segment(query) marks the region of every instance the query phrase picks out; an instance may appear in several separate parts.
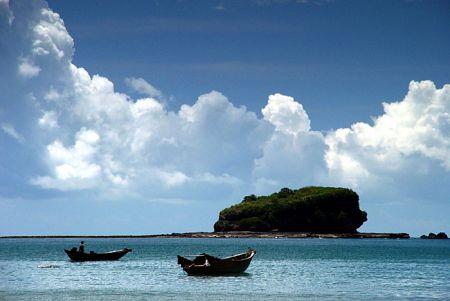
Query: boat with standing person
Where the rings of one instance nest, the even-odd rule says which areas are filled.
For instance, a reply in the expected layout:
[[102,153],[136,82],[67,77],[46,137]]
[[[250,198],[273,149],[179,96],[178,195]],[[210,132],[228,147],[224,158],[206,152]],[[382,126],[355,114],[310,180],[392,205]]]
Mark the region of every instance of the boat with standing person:
[[81,252],[74,247],[70,250],[64,249],[65,253],[67,254],[71,261],[75,262],[94,261],[112,261],[117,260],[121,258],[128,253],[133,250],[126,248],[119,250],[112,251],[104,253],[98,253],[91,251],[89,253]]

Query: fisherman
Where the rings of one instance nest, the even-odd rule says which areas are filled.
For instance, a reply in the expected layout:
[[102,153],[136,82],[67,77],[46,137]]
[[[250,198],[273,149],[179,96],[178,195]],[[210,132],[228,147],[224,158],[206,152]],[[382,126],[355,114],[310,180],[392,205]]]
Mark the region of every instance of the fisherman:
[[79,251],[80,253],[84,253],[84,241],[81,241],[79,247]]

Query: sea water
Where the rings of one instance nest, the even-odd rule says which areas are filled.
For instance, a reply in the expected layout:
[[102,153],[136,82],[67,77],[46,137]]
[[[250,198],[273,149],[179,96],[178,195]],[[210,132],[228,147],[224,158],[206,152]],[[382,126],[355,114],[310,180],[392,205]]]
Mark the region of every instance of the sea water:
[[[0,239],[0,300],[210,300],[383,300],[450,299],[450,240],[422,240],[418,239],[400,240],[374,239],[183,239],[174,238],[123,239],[85,239],[86,250],[108,251],[125,247],[134,249],[119,261],[74,263],[69,261],[63,249],[78,246],[80,239]],[[202,277],[188,276],[177,264],[176,254],[197,254],[205,252],[219,256],[226,256],[245,251],[249,247],[255,248],[257,253],[246,273],[239,276],[215,277]]]

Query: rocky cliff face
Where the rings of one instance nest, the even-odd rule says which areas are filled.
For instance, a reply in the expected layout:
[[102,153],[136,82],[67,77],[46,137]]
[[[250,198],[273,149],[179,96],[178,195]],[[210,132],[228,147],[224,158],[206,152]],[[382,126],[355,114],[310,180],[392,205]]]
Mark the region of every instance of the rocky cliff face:
[[252,195],[244,197],[243,202],[220,211],[219,219],[214,226],[214,231],[274,231],[328,233],[354,233],[367,219],[367,213],[359,209],[359,197],[354,191],[345,188],[323,187],[306,187],[296,190],[284,188],[277,193],[267,196],[258,196]]

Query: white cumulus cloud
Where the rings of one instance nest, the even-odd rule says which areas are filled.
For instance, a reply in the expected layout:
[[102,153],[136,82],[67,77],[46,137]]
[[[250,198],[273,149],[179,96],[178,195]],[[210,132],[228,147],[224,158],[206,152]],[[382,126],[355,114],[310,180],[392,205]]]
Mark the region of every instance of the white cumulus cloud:
[[43,127],[54,128],[58,127],[58,117],[56,112],[54,111],[45,111],[42,116],[38,121],[39,125]]
[[302,105],[298,102],[294,101],[292,97],[279,94],[269,95],[268,104],[262,109],[262,113],[265,119],[274,124],[277,130],[291,134],[296,134],[300,132],[305,132],[310,130],[310,121],[308,116]]
[[48,8],[44,7],[40,9],[40,14],[38,22],[34,25],[32,30],[33,34],[33,43],[31,49],[31,53],[36,56],[42,56],[51,55],[59,60],[64,58],[67,59],[71,59],[73,52],[73,39],[67,32],[64,23],[58,14]]
[[268,193],[282,186],[298,187],[308,185],[319,182],[326,172],[326,167],[324,163],[323,155],[326,148],[324,137],[320,132],[310,130],[310,121],[308,116],[302,105],[291,97],[283,95],[279,94],[270,95],[266,106],[262,109],[262,113],[265,119],[272,123],[276,130],[266,142],[263,147],[263,156],[256,159],[253,172],[257,189]]
[[18,67],[18,71],[19,75],[25,78],[31,78],[36,76],[40,73],[41,69],[41,68],[37,66],[27,58],[21,58],[20,61],[20,63]]
[[69,147],[65,147],[60,141],[56,141],[47,146],[48,156],[53,176],[38,177],[32,180],[32,183],[47,188],[66,190],[73,189],[83,189],[93,187],[98,184],[97,180],[102,168],[96,162],[95,157],[98,151],[98,143],[101,137],[94,131],[83,128],[76,134],[74,146]]
[[326,162],[330,172],[339,178],[348,179],[355,185],[366,180],[376,180],[377,176],[398,173],[413,165],[417,167],[416,173],[424,171],[417,166],[435,162],[441,165],[446,170],[450,172],[450,84],[439,89],[430,81],[416,82],[412,81],[409,86],[409,92],[401,102],[383,103],[384,114],[374,119],[374,125],[359,122],[354,124],[349,128],[339,129],[328,134],[326,138],[326,142],[329,148],[325,155]]

